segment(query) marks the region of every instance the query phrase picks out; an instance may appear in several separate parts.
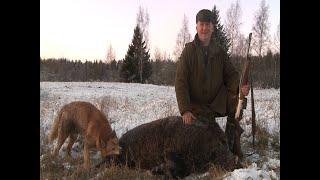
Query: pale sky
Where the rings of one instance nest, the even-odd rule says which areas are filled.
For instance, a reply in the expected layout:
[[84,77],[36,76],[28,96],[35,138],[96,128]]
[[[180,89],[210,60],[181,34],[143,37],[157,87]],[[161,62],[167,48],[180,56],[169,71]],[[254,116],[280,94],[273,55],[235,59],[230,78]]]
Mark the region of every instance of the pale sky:
[[[40,54],[41,58],[66,58],[70,60],[105,60],[108,45],[111,44],[115,52],[117,60],[123,59],[133,38],[133,33],[136,23],[136,17],[140,5],[148,11],[150,20],[148,29],[149,35],[150,55],[153,57],[155,47],[169,54],[172,58],[177,36],[181,27],[184,14],[187,16],[189,23],[189,31],[193,39],[196,32],[195,16],[200,9],[208,9],[212,10],[215,4],[220,13],[221,23],[224,24],[227,11],[231,4],[236,2],[236,0],[163,0],[159,1],[155,0],[56,0],[40,0]],[[251,31],[254,20],[254,14],[259,8],[261,0],[240,0],[242,15],[240,21],[243,23],[240,28],[242,33],[246,36]],[[265,0],[269,8],[270,35],[273,37],[280,22],[280,0]]]

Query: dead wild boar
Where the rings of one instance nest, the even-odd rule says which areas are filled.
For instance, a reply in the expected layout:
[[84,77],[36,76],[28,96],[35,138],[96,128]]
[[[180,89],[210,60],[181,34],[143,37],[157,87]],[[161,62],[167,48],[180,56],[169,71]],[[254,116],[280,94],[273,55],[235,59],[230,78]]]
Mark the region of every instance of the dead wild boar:
[[227,170],[232,170],[235,168],[237,159],[229,150],[224,133],[218,124],[215,122],[210,125],[203,125],[199,126],[194,124],[190,125],[184,125],[181,117],[177,116],[172,116],[166,118],[160,119],[147,123],[143,124],[132,129],[125,133],[119,140],[119,144],[122,149],[118,160],[121,164],[148,170],[155,174],[165,174],[171,177],[178,177],[182,178],[189,175],[191,173],[200,173],[208,171],[211,163],[222,167]]

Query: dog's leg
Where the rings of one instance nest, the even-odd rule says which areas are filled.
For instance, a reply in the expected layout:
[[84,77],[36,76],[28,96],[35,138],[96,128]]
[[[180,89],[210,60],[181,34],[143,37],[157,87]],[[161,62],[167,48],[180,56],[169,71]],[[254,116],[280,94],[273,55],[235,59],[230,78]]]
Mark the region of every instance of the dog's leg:
[[69,139],[69,143],[67,147],[67,154],[65,154],[69,157],[67,158],[71,158],[71,150],[74,143],[77,137],[76,134],[70,134]]
[[65,131],[60,128],[58,130],[58,140],[56,148],[54,151],[54,155],[57,156],[61,147],[64,143],[67,137],[67,135]]
[[88,146],[87,140],[85,138],[84,140],[84,153],[83,151],[84,155],[84,168],[87,170],[91,169],[90,168],[90,156]]

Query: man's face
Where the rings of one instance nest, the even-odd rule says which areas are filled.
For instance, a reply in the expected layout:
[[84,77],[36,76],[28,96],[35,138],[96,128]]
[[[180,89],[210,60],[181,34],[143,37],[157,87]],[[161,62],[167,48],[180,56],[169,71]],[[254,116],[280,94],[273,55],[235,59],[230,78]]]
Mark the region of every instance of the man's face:
[[206,22],[198,21],[196,25],[196,28],[200,41],[206,41],[210,40],[211,36],[211,34],[213,31],[213,23],[211,22]]

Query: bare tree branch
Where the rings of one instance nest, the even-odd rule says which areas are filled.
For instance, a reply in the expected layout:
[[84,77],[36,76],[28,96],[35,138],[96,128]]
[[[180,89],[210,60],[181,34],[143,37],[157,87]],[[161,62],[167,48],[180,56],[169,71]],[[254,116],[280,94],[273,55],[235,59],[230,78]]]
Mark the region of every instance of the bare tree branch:
[[145,44],[147,48],[149,44],[149,35],[148,30],[150,18],[149,19],[149,14],[147,8],[145,10],[141,7],[143,6],[139,6],[139,9],[137,15],[137,23],[143,35],[143,41],[145,41]]
[[111,42],[108,46],[106,56],[106,62],[104,63],[109,63],[114,60],[116,59],[114,58],[116,58],[114,49],[112,47]]
[[280,53],[280,21],[277,27],[277,31],[274,37],[274,43],[275,51]]
[[186,16],[187,15],[184,15],[182,25],[182,27],[179,32],[177,36],[175,49],[173,53],[176,61],[177,60],[178,60],[186,43],[190,42],[191,40],[191,34],[189,33],[188,24],[188,20]]
[[262,57],[263,54],[265,54],[268,48],[269,42],[269,28],[270,24],[268,21],[268,15],[269,7],[270,6],[266,5],[265,0],[262,0],[260,5],[260,9],[256,12],[255,16],[255,20],[254,24],[252,28],[253,32],[253,48],[259,57]]
[[241,14],[241,9],[240,5],[239,0],[236,0],[238,1],[234,4],[233,2],[230,7],[227,11],[227,16],[225,24],[226,33],[230,40],[230,52],[231,56],[238,55],[240,53],[242,46],[239,46],[239,43],[243,44],[242,43],[244,42],[240,42],[240,26],[242,23],[240,22]]

